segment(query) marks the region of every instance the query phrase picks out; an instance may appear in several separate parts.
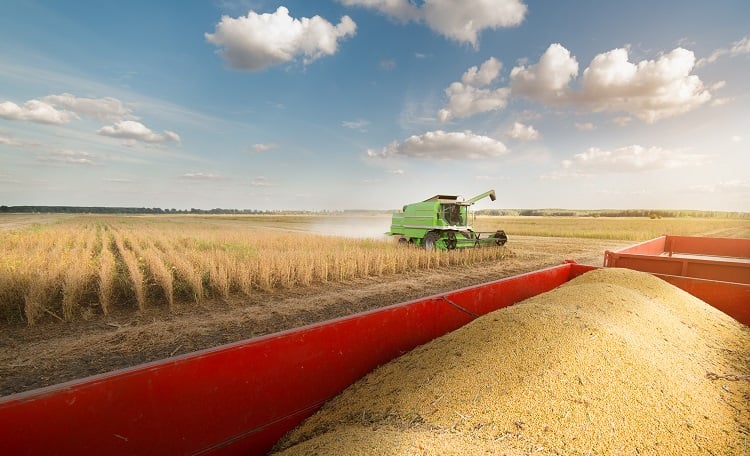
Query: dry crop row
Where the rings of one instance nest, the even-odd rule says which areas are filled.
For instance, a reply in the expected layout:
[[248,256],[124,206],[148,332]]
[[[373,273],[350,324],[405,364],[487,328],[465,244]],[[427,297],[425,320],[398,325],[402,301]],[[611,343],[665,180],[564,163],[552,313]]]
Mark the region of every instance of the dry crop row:
[[465,265],[504,258],[507,252],[502,248],[488,248],[449,252],[433,252],[396,245],[385,240],[354,239],[261,230],[232,230],[184,224],[130,222],[126,219],[87,219],[37,227],[0,233],[0,314],[5,322],[23,320],[31,326],[47,317],[67,321],[100,313],[106,315],[115,309],[143,310],[150,306],[161,306],[171,310],[177,305],[200,303],[205,299],[247,295],[274,289],[348,280],[453,265]]

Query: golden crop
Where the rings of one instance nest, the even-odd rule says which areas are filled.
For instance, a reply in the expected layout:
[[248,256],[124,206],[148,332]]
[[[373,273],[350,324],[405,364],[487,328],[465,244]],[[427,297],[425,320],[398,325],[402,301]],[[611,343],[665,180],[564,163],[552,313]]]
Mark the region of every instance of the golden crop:
[[97,313],[106,315],[115,309],[143,310],[150,306],[165,306],[171,310],[175,305],[198,304],[205,299],[224,299],[277,289],[385,275],[458,264],[465,265],[504,258],[505,248],[488,248],[449,252],[433,252],[401,246],[387,240],[347,238],[272,230],[241,221],[228,225],[195,222],[185,218],[181,220],[128,217],[81,217],[49,225],[0,232],[0,316],[6,321],[24,320],[31,326],[46,317],[67,321]]

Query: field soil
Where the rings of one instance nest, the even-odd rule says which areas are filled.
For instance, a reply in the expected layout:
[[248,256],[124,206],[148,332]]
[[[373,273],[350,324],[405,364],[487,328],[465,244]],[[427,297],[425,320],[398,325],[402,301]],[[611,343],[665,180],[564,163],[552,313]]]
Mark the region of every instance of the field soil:
[[467,267],[447,267],[398,275],[391,275],[260,293],[250,297],[211,301],[198,306],[192,303],[179,304],[172,313],[157,308],[135,313],[118,313],[70,322],[51,321],[34,327],[19,326],[5,327],[0,334],[0,395],[7,395],[183,354],[224,344],[415,299],[559,264],[566,259],[597,266],[602,264],[604,250],[630,245],[631,241],[515,236],[506,247],[508,254],[504,260]]

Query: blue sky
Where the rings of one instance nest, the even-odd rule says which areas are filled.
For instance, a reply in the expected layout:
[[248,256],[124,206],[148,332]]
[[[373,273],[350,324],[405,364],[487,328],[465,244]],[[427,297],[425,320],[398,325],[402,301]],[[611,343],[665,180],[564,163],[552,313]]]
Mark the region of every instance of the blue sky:
[[639,208],[750,211],[750,5],[745,1],[689,2],[680,1],[568,2],[506,0],[396,0],[115,2],[6,0],[0,20],[0,205],[73,205],[302,210],[390,209],[440,193],[471,197],[493,187],[499,193],[497,202],[482,201],[479,208]]

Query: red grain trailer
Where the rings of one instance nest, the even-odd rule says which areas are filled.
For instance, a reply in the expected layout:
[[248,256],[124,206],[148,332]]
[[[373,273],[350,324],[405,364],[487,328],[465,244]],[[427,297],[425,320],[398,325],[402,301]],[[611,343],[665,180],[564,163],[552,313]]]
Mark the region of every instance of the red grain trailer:
[[[594,268],[567,262],[562,265],[396,305],[151,363],[0,398],[0,450],[8,455],[133,454],[265,454],[279,438],[317,410],[324,403],[376,367],[418,346],[468,323],[476,317],[550,290]],[[663,278],[689,291],[696,286],[710,297],[719,296],[721,301],[736,300],[727,313],[750,326],[750,284],[711,281],[709,289],[696,284],[699,279],[661,274]]]

